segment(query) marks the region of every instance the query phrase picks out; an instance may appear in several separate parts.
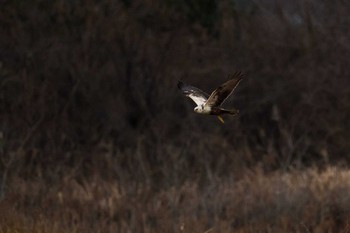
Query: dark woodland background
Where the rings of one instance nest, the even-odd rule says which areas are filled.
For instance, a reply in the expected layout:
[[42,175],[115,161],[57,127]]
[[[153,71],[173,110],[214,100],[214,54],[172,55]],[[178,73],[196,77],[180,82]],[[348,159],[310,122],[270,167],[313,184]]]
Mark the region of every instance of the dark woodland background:
[[[54,0],[2,0],[0,12],[0,232],[261,232],[350,232],[350,78],[350,16],[350,1],[286,0],[122,0]],[[239,70],[248,74],[224,106],[240,108],[240,117],[225,117],[226,123],[222,125],[215,117],[198,115],[193,112],[194,104],[177,90],[177,81],[182,80],[209,92],[227,79],[227,75]]]

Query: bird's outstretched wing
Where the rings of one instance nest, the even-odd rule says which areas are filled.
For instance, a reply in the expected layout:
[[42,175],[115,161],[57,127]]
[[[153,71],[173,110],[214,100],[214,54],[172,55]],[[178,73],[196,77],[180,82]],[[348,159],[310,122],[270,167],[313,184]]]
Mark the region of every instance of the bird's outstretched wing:
[[212,93],[208,99],[206,103],[207,106],[213,107],[213,106],[217,107],[221,105],[233,91],[238,84],[244,77],[245,75],[240,72],[237,72],[232,75],[229,76],[231,79],[220,86],[215,90]]
[[192,99],[198,106],[201,105],[205,104],[209,96],[208,94],[201,90],[197,88],[186,84],[180,81],[179,80],[177,87],[181,90],[183,94]]

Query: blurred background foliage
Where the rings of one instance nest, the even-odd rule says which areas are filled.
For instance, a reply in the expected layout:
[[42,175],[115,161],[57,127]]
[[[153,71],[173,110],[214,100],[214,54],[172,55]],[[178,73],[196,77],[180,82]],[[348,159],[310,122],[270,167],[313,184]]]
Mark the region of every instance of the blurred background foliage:
[[[55,153],[60,158],[68,152],[90,149],[105,140],[112,140],[115,147],[121,150],[135,148],[137,138],[147,137],[143,144],[150,149],[143,152],[156,160],[164,156],[154,151],[156,141],[162,139],[164,145],[184,146],[190,136],[198,139],[204,134],[215,135],[218,139],[227,141],[229,147],[234,149],[247,147],[255,158],[253,164],[263,159],[265,154],[276,153],[272,156],[289,166],[294,162],[301,164],[319,163],[324,159],[321,154],[332,155],[331,163],[347,159],[348,146],[347,139],[348,125],[347,62],[342,54],[348,51],[346,44],[347,32],[343,29],[348,24],[335,17],[330,18],[333,4],[325,2],[318,5],[311,1],[293,3],[287,2],[211,1],[87,1],[41,1],[30,2],[24,1],[4,1],[1,24],[2,37],[1,42],[2,117],[6,151],[22,150],[37,151],[38,155],[35,160],[56,160]],[[232,99],[242,110],[241,118],[228,119],[228,124],[223,126],[209,118],[200,118],[191,112],[192,106],[176,91],[176,80],[182,79],[201,87],[208,91],[225,80],[226,74],[241,69],[249,75]],[[220,146],[211,146],[214,151],[227,151]]]

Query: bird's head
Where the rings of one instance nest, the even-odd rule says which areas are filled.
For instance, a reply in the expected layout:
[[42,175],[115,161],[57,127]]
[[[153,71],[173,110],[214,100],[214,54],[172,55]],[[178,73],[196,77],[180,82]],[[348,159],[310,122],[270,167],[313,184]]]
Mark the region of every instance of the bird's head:
[[201,106],[197,106],[194,108],[194,112],[198,112],[197,113],[201,112],[202,109]]

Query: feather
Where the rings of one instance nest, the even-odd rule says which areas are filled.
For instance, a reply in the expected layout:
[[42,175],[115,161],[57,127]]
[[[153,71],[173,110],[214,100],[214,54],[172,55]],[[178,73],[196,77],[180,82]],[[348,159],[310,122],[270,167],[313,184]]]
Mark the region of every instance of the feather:
[[180,81],[178,83],[178,87],[182,92],[184,95],[192,99],[197,105],[197,106],[204,105],[206,102],[209,95],[203,91],[197,88],[186,84]]
[[231,79],[220,86],[215,90],[212,93],[208,99],[206,103],[207,106],[211,106],[211,107],[215,106],[217,107],[221,105],[231,94],[236,87],[243,78],[244,76],[241,72],[237,72],[231,76]]

